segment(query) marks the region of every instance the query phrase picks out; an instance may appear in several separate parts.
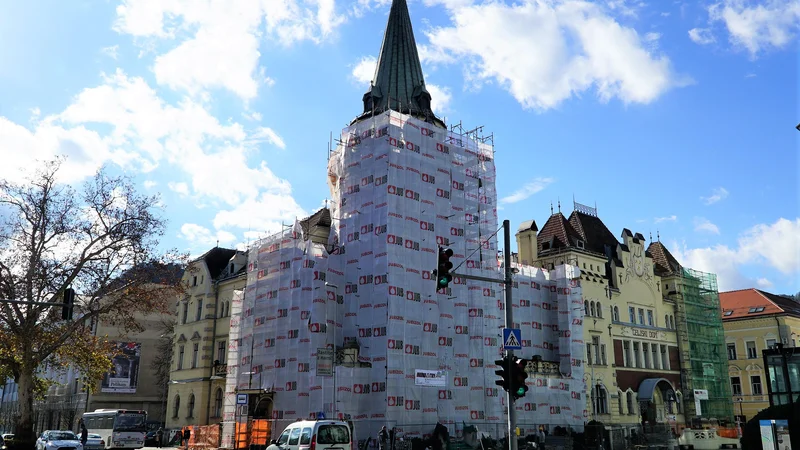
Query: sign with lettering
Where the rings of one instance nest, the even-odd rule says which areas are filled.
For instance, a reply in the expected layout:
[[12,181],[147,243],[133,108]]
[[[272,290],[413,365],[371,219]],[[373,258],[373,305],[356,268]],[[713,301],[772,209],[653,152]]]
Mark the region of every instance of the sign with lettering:
[[634,328],[633,330],[632,328],[632,335],[634,336],[651,338],[653,339],[657,339],[658,337],[658,332],[656,331],[638,329]]

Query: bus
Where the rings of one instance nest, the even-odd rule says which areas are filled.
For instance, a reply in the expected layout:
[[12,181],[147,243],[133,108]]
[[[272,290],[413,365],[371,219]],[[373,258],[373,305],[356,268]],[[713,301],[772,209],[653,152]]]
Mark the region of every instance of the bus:
[[115,409],[98,409],[93,412],[87,412],[83,414],[83,420],[89,432],[99,434],[107,449],[114,448],[139,449],[144,447],[147,425],[147,411],[137,410]]

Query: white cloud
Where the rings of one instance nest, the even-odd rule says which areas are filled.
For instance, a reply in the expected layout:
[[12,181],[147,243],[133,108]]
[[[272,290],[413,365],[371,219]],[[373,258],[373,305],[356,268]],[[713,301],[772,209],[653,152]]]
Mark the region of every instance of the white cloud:
[[711,23],[722,22],[729,33],[729,40],[734,46],[746,49],[753,58],[760,52],[772,48],[779,49],[791,44],[795,43],[795,35],[800,23],[800,2],[793,0],[765,0],[761,2],[757,2],[742,0],[724,0],[709,7],[709,19]]
[[653,32],[649,32],[644,35],[644,40],[647,42],[653,42],[658,41],[661,37],[661,33]]
[[192,247],[209,247],[217,245],[228,245],[236,241],[236,236],[229,232],[222,230],[214,232],[202,226],[191,223],[184,223],[181,227],[178,237],[182,238],[188,241]]
[[658,55],[646,49],[645,40],[632,28],[623,26],[610,16],[602,6],[584,1],[538,2],[528,0],[511,6],[493,2],[450,9],[452,26],[435,28],[427,33],[432,47],[423,52],[425,58],[443,63],[464,60],[468,83],[480,84],[495,80],[526,108],[546,109],[555,107],[563,101],[593,88],[602,102],[617,97],[625,103],[649,103],[669,89],[684,82],[677,79],[666,56]]
[[762,265],[788,276],[796,278],[800,275],[800,219],[791,220],[782,218],[771,224],[758,224],[740,235],[734,248],[720,244],[710,247],[696,248],[674,245],[675,255],[684,266],[707,272],[716,273],[721,291],[750,287],[758,280],[745,275],[747,266]]
[[255,230],[267,233],[279,231],[281,222],[288,223],[293,223],[296,218],[303,218],[309,215],[296,202],[292,197],[278,193],[265,192],[255,197],[249,198],[230,209],[218,211],[212,222],[216,228],[233,227]]
[[187,184],[183,182],[168,182],[168,188],[182,196],[189,196],[189,188]]
[[706,205],[710,205],[718,202],[728,197],[729,193],[724,187],[717,187],[712,190],[712,195],[707,197],[701,196],[700,198]]
[[688,35],[692,41],[698,44],[705,45],[715,42],[715,38],[709,28],[693,28],[688,31]]
[[700,232],[707,232],[715,234],[720,234],[719,228],[714,224],[707,219],[702,217],[698,217],[694,219],[694,230]]
[[117,59],[118,55],[118,45],[114,45],[114,46],[105,47],[101,49],[101,52],[106,55],[115,60]]
[[435,112],[440,114],[447,111],[452,97],[450,88],[432,84],[426,84],[426,87],[431,95],[431,109]]
[[270,144],[274,145],[282,149],[286,149],[286,145],[283,139],[272,129],[268,127],[259,127],[251,136],[250,140],[253,142],[266,142]]
[[763,289],[767,289],[772,288],[774,284],[769,280],[765,278],[757,278],[756,283],[759,287]]
[[153,180],[145,180],[143,183],[144,187],[147,189],[151,189],[157,186],[158,184],[159,183]]
[[257,96],[259,82],[268,83],[270,79],[258,68],[260,54],[258,47],[265,36],[273,38],[286,46],[305,39],[319,43],[344,22],[344,17],[336,13],[334,0],[244,0],[232,2],[209,0],[176,0],[170,1],[148,0],[142,1],[124,0],[117,8],[117,18],[114,28],[120,33],[128,34],[145,41],[141,44],[146,48],[154,48],[153,41],[171,41],[177,37],[185,39],[165,53],[157,56],[153,69],[158,83],[194,94],[213,88],[227,89],[246,101]]
[[548,185],[552,184],[555,180],[554,178],[546,177],[539,177],[527,183],[522,187],[510,195],[500,199],[500,203],[515,203],[524,200],[537,193],[545,189]]
[[374,56],[366,56],[361,58],[359,62],[354,65],[351,74],[354,80],[360,84],[364,85],[368,85],[373,79],[376,68],[377,61]]
[[672,216],[658,217],[654,218],[654,223],[669,222],[674,222],[678,219],[676,215],[670,215]]

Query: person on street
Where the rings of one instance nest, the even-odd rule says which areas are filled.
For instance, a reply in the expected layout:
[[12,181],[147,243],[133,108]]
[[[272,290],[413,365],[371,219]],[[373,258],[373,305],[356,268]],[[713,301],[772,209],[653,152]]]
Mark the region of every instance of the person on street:
[[378,434],[379,450],[387,450],[387,445],[389,436],[387,431],[386,426],[383,426],[379,432]]
[[81,425],[81,438],[80,438],[82,446],[85,447],[88,440],[88,430],[86,427],[85,423],[82,421],[80,425]]
[[185,427],[183,431],[183,439],[185,442],[185,446],[187,450],[188,450],[189,446],[189,442],[191,435],[191,431],[189,427]]
[[156,435],[156,443],[158,448],[161,448],[162,446],[163,441],[164,431],[162,427],[161,427],[157,430]]

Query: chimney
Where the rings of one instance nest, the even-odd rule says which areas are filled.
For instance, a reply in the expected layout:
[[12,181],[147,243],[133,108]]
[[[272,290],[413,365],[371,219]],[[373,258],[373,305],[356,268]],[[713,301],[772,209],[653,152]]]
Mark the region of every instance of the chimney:
[[538,257],[538,251],[537,234],[538,228],[534,220],[522,222],[516,234],[516,238],[518,250],[518,262],[523,265],[532,266]]

